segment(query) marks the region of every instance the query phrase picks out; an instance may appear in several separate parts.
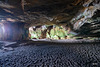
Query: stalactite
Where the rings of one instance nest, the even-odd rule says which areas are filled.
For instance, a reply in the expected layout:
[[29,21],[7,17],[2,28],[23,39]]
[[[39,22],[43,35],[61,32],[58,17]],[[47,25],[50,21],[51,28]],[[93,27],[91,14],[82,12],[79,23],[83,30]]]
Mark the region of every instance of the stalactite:
[[21,5],[24,12],[24,9],[25,1],[23,0],[21,0]]

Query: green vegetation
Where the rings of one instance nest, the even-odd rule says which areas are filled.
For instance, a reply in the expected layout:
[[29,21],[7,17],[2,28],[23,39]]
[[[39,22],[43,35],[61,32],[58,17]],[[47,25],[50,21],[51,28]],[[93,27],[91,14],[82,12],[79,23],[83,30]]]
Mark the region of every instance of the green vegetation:
[[94,37],[83,37],[79,36],[75,37],[74,38],[75,34],[69,33],[68,30],[66,30],[63,26],[59,26],[53,25],[53,27],[51,29],[47,27],[50,27],[47,25],[43,25],[45,26],[41,26],[40,28],[36,28],[34,31],[32,27],[29,29],[30,34],[30,38],[33,39],[45,39],[43,38],[52,39],[85,39],[94,40],[98,40],[98,38]]
[[[35,30],[30,30],[31,38],[31,39],[35,38],[36,39],[40,39],[42,33],[41,32],[47,29],[47,32],[44,34],[46,34],[46,38],[51,39],[68,39],[73,38],[71,37],[75,35],[71,34],[68,34],[68,32],[69,31],[65,30],[66,29],[61,26],[59,26],[53,25],[53,27],[50,31],[46,28],[50,26],[46,25],[48,26],[45,25],[45,29],[44,27],[38,28],[34,31]],[[50,33],[50,34],[49,35],[49,33]]]

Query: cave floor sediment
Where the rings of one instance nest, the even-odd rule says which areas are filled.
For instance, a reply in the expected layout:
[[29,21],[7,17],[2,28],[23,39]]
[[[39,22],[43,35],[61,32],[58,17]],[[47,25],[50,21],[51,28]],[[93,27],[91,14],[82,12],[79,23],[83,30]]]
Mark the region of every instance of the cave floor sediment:
[[[58,43],[60,42],[56,43],[45,42],[43,43],[38,42],[36,43],[27,43],[26,45],[26,42],[22,43],[19,43],[13,42],[9,44],[13,44],[11,45],[7,45],[6,43],[6,47],[11,46],[11,49],[10,47],[8,51],[8,49],[4,49],[0,48],[0,67],[100,67],[100,44],[98,43]],[[2,45],[1,41],[0,44],[1,45]],[[15,44],[15,48],[14,46]],[[17,46],[18,45],[20,46]]]

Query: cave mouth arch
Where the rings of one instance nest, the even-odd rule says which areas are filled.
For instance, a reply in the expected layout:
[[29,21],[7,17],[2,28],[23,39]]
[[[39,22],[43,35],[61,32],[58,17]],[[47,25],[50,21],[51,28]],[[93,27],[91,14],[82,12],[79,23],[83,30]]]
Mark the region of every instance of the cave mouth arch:
[[[23,40],[38,39],[45,39],[49,40],[47,39],[56,40],[63,40],[72,39],[77,40],[78,39],[82,39],[87,40],[85,39],[94,40],[100,40],[100,37],[99,36],[95,37],[96,36],[93,37],[92,35],[92,37],[88,35],[87,35],[85,38],[83,33],[80,37],[79,32],[83,32],[81,31],[78,32],[78,33],[71,30],[70,29],[70,28],[62,26],[52,25],[46,25],[32,26],[28,28],[25,27],[25,23],[19,22],[13,22],[15,23],[10,22],[6,22],[4,23],[0,23],[0,40],[4,40],[17,41]],[[90,35],[93,33],[89,33]],[[97,34],[99,34],[98,32]],[[87,34],[87,31],[86,32]]]
[[[0,33],[0,40],[23,40],[28,39],[29,33],[28,27],[34,25],[49,24],[64,25],[68,24],[69,28],[72,25],[74,30],[78,30],[78,32],[82,34],[81,36],[85,35],[84,34],[88,36],[95,36],[100,37],[100,20],[100,5],[99,0],[67,0],[55,0],[57,1],[51,0],[45,0],[47,1],[41,0],[36,1],[30,0],[31,1],[25,0],[7,0],[1,0],[0,3],[0,23],[7,21],[11,21],[11,23],[5,23],[3,25],[6,30],[6,33],[3,32],[5,32],[4,29],[2,33]],[[58,37],[60,35],[56,36],[59,39],[63,39]],[[22,23],[16,23],[17,21]],[[24,23],[26,23],[26,28],[24,24]],[[2,30],[4,28],[1,28],[1,32]],[[12,22],[13,22],[15,23],[12,24]],[[45,38],[45,35],[44,37],[41,38]],[[46,31],[45,29],[44,31]],[[2,21],[3,20],[5,21]],[[84,25],[85,24],[87,25]]]
[[48,40],[48,39],[55,40],[72,40],[70,39],[77,40],[82,40],[80,39],[87,40],[85,39],[92,40],[98,39],[100,38],[92,37],[86,37],[78,36],[78,33],[70,30],[70,29],[64,26],[52,25],[41,25],[37,26],[33,26],[29,27],[29,39],[39,39],[39,40],[43,39]]
[[[39,26],[33,26],[29,28],[29,37],[32,39],[58,39],[56,40],[63,39],[70,39],[71,36],[74,36],[69,33],[68,35],[68,31],[62,26],[54,25],[41,25]],[[67,36],[70,35],[70,37]]]

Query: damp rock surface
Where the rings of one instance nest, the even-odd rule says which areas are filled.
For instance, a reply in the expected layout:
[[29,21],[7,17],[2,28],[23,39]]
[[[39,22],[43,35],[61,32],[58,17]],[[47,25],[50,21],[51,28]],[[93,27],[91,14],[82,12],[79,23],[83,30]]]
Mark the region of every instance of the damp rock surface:
[[0,53],[0,67],[100,67],[100,44],[69,44],[61,43],[63,44],[55,43],[57,44],[51,43],[44,43],[40,44],[32,44],[23,46],[15,47],[13,51],[1,52]]

